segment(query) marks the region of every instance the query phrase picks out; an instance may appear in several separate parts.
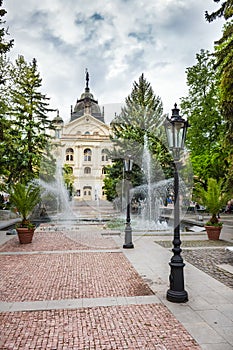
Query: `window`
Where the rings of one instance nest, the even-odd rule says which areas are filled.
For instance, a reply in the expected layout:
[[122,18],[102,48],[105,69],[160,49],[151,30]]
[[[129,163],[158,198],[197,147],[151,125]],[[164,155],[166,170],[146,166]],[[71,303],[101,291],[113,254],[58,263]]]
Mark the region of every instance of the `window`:
[[92,152],[91,149],[88,148],[84,150],[84,161],[91,161]]
[[87,131],[83,134],[86,135],[90,135],[90,133],[91,132]]
[[91,168],[89,167],[85,167],[84,170],[84,174],[91,174]]
[[102,170],[102,175],[105,175],[107,172],[105,167],[103,167]]
[[74,157],[74,150],[71,148],[67,148],[66,151],[66,161],[73,161]]
[[105,149],[103,149],[101,153],[102,153],[102,159],[101,157],[102,161],[108,161],[108,159],[107,150]]
[[84,186],[83,189],[84,196],[89,197],[91,197],[91,193],[92,187],[90,186]]
[[61,130],[59,129],[55,129],[55,138],[59,139],[61,136]]

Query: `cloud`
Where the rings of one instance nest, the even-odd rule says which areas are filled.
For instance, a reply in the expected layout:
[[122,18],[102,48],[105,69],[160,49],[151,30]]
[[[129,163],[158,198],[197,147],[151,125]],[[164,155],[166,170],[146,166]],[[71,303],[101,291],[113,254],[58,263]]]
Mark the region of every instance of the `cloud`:
[[170,112],[175,102],[179,103],[179,98],[186,94],[186,82],[185,69],[195,63],[195,55],[203,48],[212,50],[214,41],[220,37],[222,24],[221,20],[211,24],[207,23],[204,18],[205,9],[211,12],[217,6],[211,3],[207,4],[200,0],[140,0],[136,2],[132,0],[116,0],[108,1],[100,0],[84,2],[80,0],[57,0],[49,1],[25,0],[21,3],[14,0],[5,0],[3,6],[8,12],[5,17],[11,36],[15,40],[14,47],[10,53],[13,60],[20,54],[24,55],[26,60],[31,61],[34,56],[37,60],[43,83],[43,90],[51,100],[51,107],[59,109],[63,118],[68,122],[70,113],[70,105],[74,105],[85,88],[85,69],[88,68],[90,75],[90,87],[92,92],[101,105],[106,105],[110,111],[109,105],[119,106],[131,92],[134,81],[138,79],[142,72],[151,84],[155,93],[161,97],[164,104],[164,112]]

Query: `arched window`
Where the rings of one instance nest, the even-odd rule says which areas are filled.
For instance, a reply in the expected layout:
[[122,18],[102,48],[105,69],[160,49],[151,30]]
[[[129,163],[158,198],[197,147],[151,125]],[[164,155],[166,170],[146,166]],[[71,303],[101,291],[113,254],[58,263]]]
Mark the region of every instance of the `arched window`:
[[90,135],[90,133],[91,132],[87,131],[83,134],[86,135]]
[[92,187],[90,186],[84,186],[83,189],[83,193],[85,197],[91,197],[91,193]]
[[105,149],[104,148],[101,152],[102,156],[101,160],[102,158],[102,161],[108,161],[108,159],[107,150]]
[[84,174],[91,174],[91,168],[89,167],[85,167],[84,170]]
[[84,150],[84,161],[91,161],[92,152],[91,149],[87,148]]
[[107,172],[105,167],[103,167],[102,170],[102,175],[105,175]]
[[74,157],[74,150],[71,148],[67,148],[66,151],[66,161],[73,161]]

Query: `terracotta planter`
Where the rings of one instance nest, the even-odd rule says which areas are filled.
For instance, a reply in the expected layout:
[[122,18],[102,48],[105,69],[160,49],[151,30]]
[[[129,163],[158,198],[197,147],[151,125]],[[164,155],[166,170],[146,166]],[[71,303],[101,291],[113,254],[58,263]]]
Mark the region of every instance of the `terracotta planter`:
[[16,230],[18,235],[19,241],[22,244],[27,244],[32,242],[33,235],[35,230],[34,228],[30,229],[26,228],[17,228]]
[[222,227],[223,226],[205,226],[205,227],[208,237],[209,240],[219,240],[220,235]]

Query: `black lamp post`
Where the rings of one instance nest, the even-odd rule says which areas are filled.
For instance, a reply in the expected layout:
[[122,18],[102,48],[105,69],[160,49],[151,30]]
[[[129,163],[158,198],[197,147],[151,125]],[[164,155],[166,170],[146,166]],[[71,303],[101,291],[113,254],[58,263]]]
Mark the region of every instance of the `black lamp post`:
[[[134,246],[132,242],[132,232],[130,214],[130,199],[129,184],[127,184],[127,196],[126,201],[127,205],[126,216],[125,237],[125,243],[123,246],[123,248],[130,249],[130,248],[134,248]],[[132,171],[133,163],[133,161],[130,156],[127,156],[124,160],[124,169],[126,173],[128,173]]]
[[173,248],[172,250],[174,254],[171,259],[169,264],[171,269],[169,278],[170,282],[170,288],[167,292],[167,300],[179,303],[188,301],[188,295],[184,288],[184,278],[183,269],[185,265],[181,255],[182,249],[180,248],[181,244],[180,235],[180,228],[179,187],[179,178],[178,169],[180,157],[180,153],[184,148],[184,143],[188,126],[188,122],[179,115],[179,110],[177,107],[177,103],[172,110],[172,114],[171,118],[167,118],[165,122],[165,126],[169,148],[172,152],[174,160],[174,231]]

